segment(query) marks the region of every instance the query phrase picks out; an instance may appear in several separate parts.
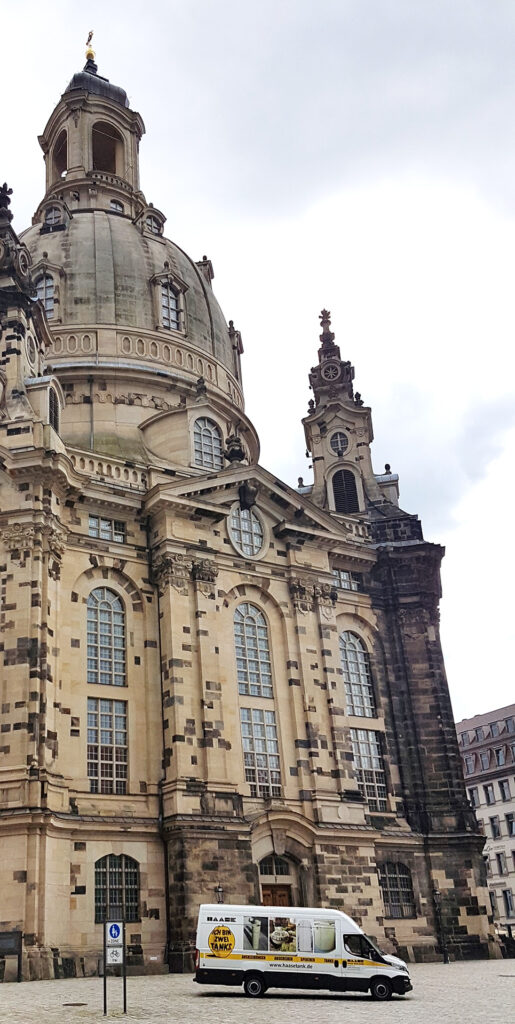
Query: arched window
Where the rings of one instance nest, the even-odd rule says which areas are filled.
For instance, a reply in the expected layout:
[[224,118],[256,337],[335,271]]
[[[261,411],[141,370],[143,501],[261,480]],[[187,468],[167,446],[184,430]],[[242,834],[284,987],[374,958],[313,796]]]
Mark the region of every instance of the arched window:
[[146,218],[146,226],[149,231],[153,234],[160,235],[162,231],[162,226],[160,220],[156,216],[152,215],[148,215]]
[[177,294],[169,282],[163,282],[161,286],[161,318],[162,326],[168,329],[179,330],[179,310]]
[[215,422],[205,417],[195,421],[194,428],[194,450],[195,464],[203,467],[217,470],[223,468],[222,441],[221,433]]
[[252,604],[245,603],[238,606],[234,614],[234,627],[238,685],[239,694],[273,698],[270,653],[267,624],[262,612]]
[[257,514],[251,509],[243,509],[238,505],[232,510],[229,522],[229,531],[232,541],[242,554],[249,556],[257,556],[263,548],[264,538],[263,524]]
[[284,858],[276,855],[271,855],[262,859],[259,865],[259,871],[260,875],[268,876],[272,875],[281,876],[290,876],[290,862]]
[[346,696],[346,714],[367,717],[376,717],[376,708],[370,668],[368,651],[360,638],[352,632],[346,631],[340,635],[339,642],[340,653]]
[[110,202],[110,210],[118,213],[123,214],[124,210],[124,206],[121,202],[117,200],[111,199]]
[[53,226],[61,223],[62,217],[62,212],[60,208],[56,206],[52,206],[46,210],[45,215],[45,224],[48,226]]
[[121,599],[112,591],[102,587],[92,591],[87,600],[87,683],[123,686],[126,680],[125,671],[125,616]]
[[359,511],[359,504],[355,476],[350,470],[340,470],[334,474],[332,481],[335,507],[336,513],[349,514]]
[[46,315],[48,319],[53,318],[54,314],[54,280],[51,274],[42,274],[37,279],[35,283],[36,292],[34,298],[42,302]]
[[67,169],[67,133],[64,128],[60,133],[55,144],[53,154],[54,168],[55,178],[60,178],[64,176]]
[[114,126],[106,122],[97,122],[92,128],[92,143],[93,169],[110,173],[123,175],[124,171],[123,164],[123,141],[121,135]]
[[416,910],[410,869],[405,864],[388,861],[378,865],[379,881],[381,886],[386,918],[409,918],[416,917]]
[[140,919],[139,910],[139,891],[140,887],[139,866],[137,861],[126,855],[118,855],[110,854],[95,862],[95,923],[103,923],[108,917],[123,919],[127,922],[136,922]]
[[54,388],[49,388],[49,422],[55,431],[59,433],[59,405],[57,395]]

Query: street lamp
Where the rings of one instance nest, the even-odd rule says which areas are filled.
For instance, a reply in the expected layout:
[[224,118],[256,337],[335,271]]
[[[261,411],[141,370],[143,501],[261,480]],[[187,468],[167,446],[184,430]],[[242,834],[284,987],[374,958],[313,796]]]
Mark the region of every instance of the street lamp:
[[222,904],[224,901],[224,889],[220,883],[218,883],[214,890],[216,895],[217,903]]
[[433,890],[433,897],[437,926],[443,958],[443,964],[449,964],[449,956],[446,943],[445,931],[442,916],[442,896],[440,890],[435,887]]

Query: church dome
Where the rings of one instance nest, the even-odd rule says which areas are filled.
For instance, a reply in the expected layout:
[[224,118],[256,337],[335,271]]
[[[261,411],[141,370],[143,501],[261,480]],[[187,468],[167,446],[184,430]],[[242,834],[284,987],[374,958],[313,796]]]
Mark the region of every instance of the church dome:
[[[203,261],[200,267],[175,244],[161,236],[154,235],[144,222],[108,209],[84,208],[62,213],[61,230],[45,231],[45,214],[52,206],[46,207],[40,220],[24,233],[23,239],[32,256],[35,280],[39,271],[48,268],[50,274],[59,279],[59,301],[54,303],[49,323],[53,333],[64,328],[117,325],[118,331],[157,332],[163,337],[173,334],[174,340],[184,339],[188,344],[212,356],[234,373],[236,369],[232,339],[226,321],[215,297]],[[176,331],[171,331],[160,322],[162,295],[160,284],[169,278],[176,291],[180,315]],[[147,220],[156,216],[147,213]]]

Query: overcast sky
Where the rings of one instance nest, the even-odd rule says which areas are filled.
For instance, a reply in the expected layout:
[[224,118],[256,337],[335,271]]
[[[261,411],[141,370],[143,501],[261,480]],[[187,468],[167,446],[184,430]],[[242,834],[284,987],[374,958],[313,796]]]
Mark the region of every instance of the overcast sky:
[[141,146],[141,179],[146,198],[167,215],[166,233],[198,260],[205,253],[214,261],[216,296],[243,336],[247,411],[261,433],[262,464],[295,486],[299,475],[311,480],[300,421],[309,403],[308,372],[317,357],[320,308],[330,308],[337,342],[356,368],[356,387],[374,412],[374,466],[379,473],[387,460],[400,475],[402,508],[422,516],[425,538],[445,545],[441,631],[456,719],[515,702],[513,679],[515,546],[514,541],[515,366],[513,289],[515,230],[515,3],[511,0],[287,0],[157,0],[147,5],[128,0],[122,4],[73,2],[4,0],[2,63],[2,177],[12,186],[16,230],[27,227],[44,190],[43,158],[36,139],[73,73],[83,67],[86,33],[92,28],[99,72],[125,89],[148,129]]

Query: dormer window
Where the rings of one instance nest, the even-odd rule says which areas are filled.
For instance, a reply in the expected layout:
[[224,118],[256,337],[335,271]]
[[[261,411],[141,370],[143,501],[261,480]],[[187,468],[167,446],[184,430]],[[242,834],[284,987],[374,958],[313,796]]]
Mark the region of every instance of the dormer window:
[[216,423],[209,418],[203,417],[196,420],[194,426],[194,452],[195,464],[205,468],[218,470],[223,467],[222,440],[221,433]]
[[54,226],[61,223],[62,219],[62,212],[60,208],[56,206],[52,206],[46,210],[45,217],[45,226]]
[[178,295],[169,281],[161,283],[161,320],[163,328],[174,330],[180,330],[179,322],[180,314],[178,302]]
[[35,281],[36,291],[34,298],[42,302],[46,315],[48,319],[53,318],[54,314],[54,280],[51,274],[43,274]]
[[117,200],[110,199],[110,211],[118,213],[123,215],[124,209],[123,204]]
[[155,235],[161,235],[162,231],[162,225],[159,219],[154,215],[148,215],[146,218],[146,226],[149,231]]

